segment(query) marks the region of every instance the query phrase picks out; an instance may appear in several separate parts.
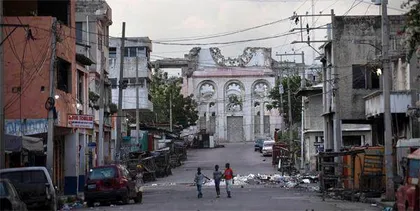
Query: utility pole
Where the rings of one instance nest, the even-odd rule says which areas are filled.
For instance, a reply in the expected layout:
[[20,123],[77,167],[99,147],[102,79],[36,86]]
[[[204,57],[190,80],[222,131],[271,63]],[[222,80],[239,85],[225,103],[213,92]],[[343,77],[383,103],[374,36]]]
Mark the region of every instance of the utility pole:
[[[292,127],[293,123],[291,99],[290,80],[291,75],[290,72],[291,68],[290,70],[288,66],[286,67],[288,74],[287,80],[288,92],[288,109],[289,127],[289,135],[290,141],[293,141],[293,132]],[[276,56],[281,56],[279,57],[286,56],[294,56],[298,55],[302,56],[302,64],[304,67],[304,52],[300,53],[292,53],[278,54],[277,52]],[[297,64],[298,63],[294,63],[296,67]]]
[[125,22],[123,22],[122,25],[122,36],[121,40],[120,61],[120,67],[119,86],[118,107],[118,115],[116,123],[117,124],[116,129],[117,136],[116,145],[116,157],[115,161],[120,161],[119,158],[121,157],[120,152],[122,138],[121,129],[121,118],[123,118],[122,107],[123,88],[124,84],[123,78],[124,76],[123,72],[124,68],[124,62],[125,42]]
[[[172,107],[172,92],[170,92],[170,103],[169,101],[170,105],[170,130],[172,133],[173,129],[173,124],[172,120],[173,122]],[[209,115],[208,113],[207,115]]]
[[139,139],[139,106],[139,71],[139,66],[138,68],[139,62],[139,58],[137,54],[136,55],[136,88],[136,143],[138,143]]
[[46,165],[47,169],[52,177],[53,177],[55,169],[53,169],[54,161],[54,123],[55,91],[55,74],[56,52],[57,37],[56,31],[57,19],[53,18],[52,28],[52,32],[51,37],[52,35],[51,48],[52,48],[50,64],[49,85],[50,93],[49,97],[50,105],[51,106],[48,111],[48,121],[47,150],[47,158]]
[[292,110],[291,105],[291,92],[290,79],[291,75],[290,72],[291,72],[289,68],[287,66],[288,75],[287,79],[288,93],[288,110],[289,128],[289,138],[290,144],[293,143],[293,132],[292,128],[293,124]]
[[384,108],[384,126],[385,130],[384,133],[385,155],[386,181],[386,192],[385,196],[387,200],[393,200],[395,196],[394,195],[393,167],[393,159],[392,155],[393,149],[392,150],[393,140],[391,126],[392,120],[390,104],[390,88],[391,90],[389,55],[389,41],[390,37],[389,24],[387,9],[388,0],[382,0],[382,49],[383,81]]
[[100,71],[100,85],[99,112],[99,150],[98,155],[99,165],[104,165],[104,100],[105,96],[104,85],[104,61],[103,63],[104,56],[102,52]]
[[[301,104],[302,108],[301,113],[301,158],[300,167],[302,171],[304,168],[304,145],[304,125],[305,127],[304,120],[304,108],[305,100],[303,96],[302,95]],[[302,91],[306,86],[305,70],[305,66],[302,67],[301,86]],[[304,55],[304,53],[303,50],[301,54],[302,58],[302,63],[305,64]]]
[[[5,122],[4,95],[4,69],[3,45],[0,45],[0,109],[0,141],[0,169],[6,168],[5,167],[5,142],[4,135],[5,133],[4,128]],[[0,0],[0,24],[3,24],[3,0]],[[0,40],[3,40],[3,29],[4,28],[0,27]]]

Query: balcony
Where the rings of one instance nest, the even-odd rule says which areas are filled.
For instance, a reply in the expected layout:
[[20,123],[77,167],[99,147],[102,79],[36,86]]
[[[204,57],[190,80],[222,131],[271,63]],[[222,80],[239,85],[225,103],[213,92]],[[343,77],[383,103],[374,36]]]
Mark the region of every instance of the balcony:
[[[406,90],[404,91],[391,91],[390,99],[391,103],[390,105],[391,109],[391,113],[407,113],[407,108],[412,106],[413,102],[413,97],[416,91],[412,90]],[[384,113],[384,106],[383,102],[384,98],[382,92],[383,91],[376,91],[371,94],[364,97],[365,101],[365,114],[367,118],[377,116]]]

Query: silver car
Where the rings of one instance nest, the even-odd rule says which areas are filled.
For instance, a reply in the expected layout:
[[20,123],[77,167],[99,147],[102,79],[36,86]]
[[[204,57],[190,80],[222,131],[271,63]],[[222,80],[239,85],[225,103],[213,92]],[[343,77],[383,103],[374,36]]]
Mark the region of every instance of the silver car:
[[263,156],[271,156],[273,152],[273,146],[275,142],[274,140],[266,140],[268,141],[264,141],[263,144],[262,150]]

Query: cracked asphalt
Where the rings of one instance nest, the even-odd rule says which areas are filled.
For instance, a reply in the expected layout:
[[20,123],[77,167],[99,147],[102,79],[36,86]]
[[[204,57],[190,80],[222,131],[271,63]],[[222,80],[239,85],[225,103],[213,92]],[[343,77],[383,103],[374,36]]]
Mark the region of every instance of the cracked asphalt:
[[215,163],[223,167],[226,162],[230,162],[235,174],[246,175],[251,174],[272,174],[277,173],[271,165],[271,157],[262,157],[261,154],[253,151],[253,143],[240,143],[238,144],[225,144],[226,148],[191,150],[188,153],[188,159],[183,166],[173,169],[173,175],[165,178],[158,178],[158,181],[147,183],[143,199],[143,204],[138,204],[103,206],[92,208],[86,208],[81,210],[105,210],[103,211],[119,210],[210,210],[299,210],[303,211],[308,210],[320,211],[339,210],[368,210],[377,211],[381,209],[368,204],[327,199],[323,202],[318,193],[305,190],[306,189],[287,189],[261,185],[247,186],[235,186],[232,191],[233,198],[227,198],[225,190],[221,186],[222,194],[221,198],[216,198],[214,187],[203,187],[203,198],[198,199],[195,186],[188,185],[193,182],[193,178],[197,167],[201,167],[204,174],[211,176]]

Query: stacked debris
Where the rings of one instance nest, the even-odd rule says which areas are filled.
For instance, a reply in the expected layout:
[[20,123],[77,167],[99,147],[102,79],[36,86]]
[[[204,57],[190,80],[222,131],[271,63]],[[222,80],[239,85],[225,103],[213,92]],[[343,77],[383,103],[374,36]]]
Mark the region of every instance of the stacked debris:
[[[284,176],[277,174],[270,175],[260,174],[254,175],[256,174],[250,174],[248,175],[237,175],[234,179],[234,186],[255,185],[273,185],[277,187],[288,188],[305,188],[303,184],[314,184],[318,182],[318,176],[303,176],[299,175],[293,176]],[[214,186],[214,180],[211,179],[205,183],[205,186]],[[316,186],[311,187],[310,185],[306,187],[310,190],[317,191]],[[222,181],[220,185],[223,186],[226,184]]]

